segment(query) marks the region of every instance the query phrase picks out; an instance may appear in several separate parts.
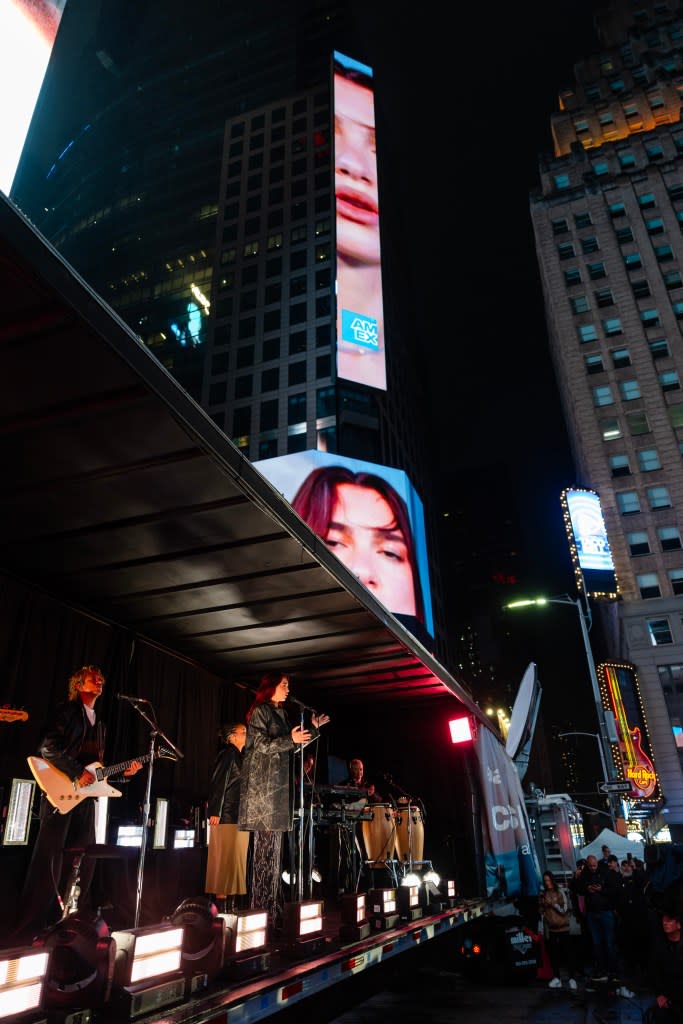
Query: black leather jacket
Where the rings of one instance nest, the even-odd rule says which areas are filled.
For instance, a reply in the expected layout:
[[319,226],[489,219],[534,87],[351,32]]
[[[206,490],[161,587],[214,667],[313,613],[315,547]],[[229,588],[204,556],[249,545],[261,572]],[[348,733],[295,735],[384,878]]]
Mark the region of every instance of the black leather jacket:
[[84,749],[83,746],[89,724],[84,705],[81,699],[61,703],[55,710],[52,722],[48,727],[40,746],[40,755],[74,780],[80,776],[85,765],[97,760],[103,761],[106,733],[104,723],[97,719],[95,726],[95,744]]
[[240,789],[240,782],[243,754],[233,743],[227,743],[220,750],[216,758],[210,783],[207,809],[209,817],[218,816],[221,824],[237,824],[239,807]]

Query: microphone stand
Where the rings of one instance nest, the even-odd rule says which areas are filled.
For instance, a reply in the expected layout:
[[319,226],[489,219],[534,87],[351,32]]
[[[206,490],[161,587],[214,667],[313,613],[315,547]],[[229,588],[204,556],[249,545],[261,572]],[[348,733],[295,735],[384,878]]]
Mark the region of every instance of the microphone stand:
[[155,753],[155,746],[157,737],[161,737],[168,745],[177,760],[185,756],[180,751],[157,725],[153,708],[150,716],[138,701],[132,704],[138,712],[151,726],[145,795],[143,805],[141,842],[137,878],[134,928],[138,928],[140,918],[145,858],[146,854],[150,811],[151,786]]
[[[297,853],[296,891],[296,902],[301,902],[303,898],[303,853],[305,833],[304,768],[304,749],[308,744],[300,743],[297,755],[299,759],[299,782],[298,793],[299,805],[297,809],[298,832]],[[299,707],[299,728],[304,731],[304,711],[308,710],[315,714],[313,709],[301,701],[289,696],[288,700]],[[310,866],[311,871],[313,866],[312,855],[312,814],[309,819],[309,841],[311,848]],[[307,890],[308,898],[312,896],[311,883],[311,877],[307,882]]]

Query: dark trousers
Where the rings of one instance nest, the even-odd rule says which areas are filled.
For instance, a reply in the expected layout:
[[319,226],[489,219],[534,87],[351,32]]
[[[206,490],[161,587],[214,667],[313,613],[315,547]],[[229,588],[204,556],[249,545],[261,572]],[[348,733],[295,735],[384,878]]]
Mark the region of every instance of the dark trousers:
[[574,942],[568,931],[548,931],[546,946],[554,977],[561,977],[561,968],[566,967],[569,978],[575,978],[577,971],[576,955]]
[[[27,940],[44,928],[56,922],[61,915],[57,894],[63,895],[61,880],[64,849],[85,847],[95,843],[94,815],[95,809],[93,798],[88,798],[79,803],[66,815],[59,814],[42,794],[40,809],[40,825],[24,884],[20,901],[15,932],[18,939]],[[95,867],[94,859],[85,857],[81,863],[79,909],[85,909]]]
[[610,974],[617,975],[619,969],[616,942],[616,929],[615,914],[612,910],[590,911],[586,914],[592,942],[594,966],[598,975]]

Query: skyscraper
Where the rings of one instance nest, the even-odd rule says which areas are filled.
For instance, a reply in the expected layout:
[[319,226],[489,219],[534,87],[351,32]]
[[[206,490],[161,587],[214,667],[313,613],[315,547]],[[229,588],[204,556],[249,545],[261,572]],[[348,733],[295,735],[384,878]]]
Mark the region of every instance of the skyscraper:
[[12,190],[12,198],[82,276],[101,294],[244,453],[255,462],[315,451],[404,473],[425,513],[433,618],[407,624],[448,664],[430,484],[427,415],[409,297],[409,253],[402,249],[400,203],[392,193],[391,134],[395,130],[380,77],[375,88],[378,172],[380,180],[386,389],[343,378],[336,373],[336,279],[332,57],[336,50],[372,68],[377,18],[361,3],[312,0],[234,4],[201,0],[188,11],[187,4],[68,0],[43,88]]
[[676,4],[642,2],[635,6],[617,1],[595,16],[600,49],[576,65],[576,82],[559,94],[559,111],[551,119],[553,153],[540,159],[540,185],[531,197],[531,211],[551,349],[580,486],[595,490],[600,497],[620,590],[620,601],[604,606],[613,657],[635,667],[667,813],[656,824],[668,823],[675,839],[683,836],[683,539],[683,393],[681,389],[683,301],[683,124],[680,113],[683,94],[683,22]]

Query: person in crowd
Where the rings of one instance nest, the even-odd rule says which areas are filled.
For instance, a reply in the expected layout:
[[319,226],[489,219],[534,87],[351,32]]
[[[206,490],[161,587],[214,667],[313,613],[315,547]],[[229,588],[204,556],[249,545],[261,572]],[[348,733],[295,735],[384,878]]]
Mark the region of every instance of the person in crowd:
[[[95,844],[95,803],[90,795],[83,795],[66,815],[58,812],[43,791],[41,795],[39,816],[40,824],[24,884],[15,936],[17,940],[26,941],[43,928],[57,921],[61,910],[63,853],[66,848],[81,849]],[[77,790],[84,790],[97,780],[86,766],[104,760],[106,735],[105,723],[97,715],[95,705],[105,686],[105,677],[101,669],[94,665],[84,665],[72,674],[68,682],[68,699],[55,708],[39,747],[40,757],[70,780]],[[94,858],[84,856],[80,868],[79,910],[86,909],[95,866]],[[133,760],[123,773],[126,778],[136,774],[142,767],[141,761]]]
[[382,797],[376,788],[374,783],[367,779],[365,775],[364,762],[359,758],[354,758],[349,761],[349,774],[347,778],[342,781],[341,785],[345,785],[357,789],[366,790],[368,802],[373,803],[383,802]]
[[205,885],[205,893],[214,894],[219,911],[232,911],[235,907],[236,897],[246,894],[246,868],[249,839],[249,832],[237,829],[242,765],[247,730],[245,723],[236,721],[222,726],[219,732],[220,747],[214,763],[209,789],[207,810],[210,829]]
[[374,474],[362,472],[355,473],[342,465],[315,468],[301,484],[292,501],[292,507],[330,549],[360,580],[389,611],[416,617],[421,623],[425,622],[424,605],[416,554],[407,507],[403,499],[385,479]]
[[681,939],[681,918],[680,899],[672,905],[663,907],[658,914],[659,920],[653,937],[650,974],[656,998],[650,1017],[653,1024],[680,1024],[683,1020],[683,943]]
[[643,981],[648,967],[650,952],[650,908],[644,892],[643,877],[635,871],[633,861],[625,858],[620,864],[621,886],[617,908],[617,947],[627,977],[631,980],[636,979]]
[[373,387],[386,388],[386,377],[377,166],[375,131],[374,98],[370,69],[357,64],[336,59],[334,65],[335,173],[338,318],[337,331],[338,376]]
[[606,862],[608,869],[614,871],[617,876],[621,877],[619,858],[613,854],[608,854]]
[[297,746],[308,743],[319,735],[319,729],[330,720],[327,714],[312,714],[310,728],[291,724],[285,705],[289,694],[289,678],[284,672],[270,672],[262,677],[252,705],[247,714],[247,733],[242,771],[238,820],[238,829],[253,832],[250,896],[250,905],[268,910],[271,922],[276,929],[280,926],[282,906],[280,891],[283,834],[293,829],[293,778],[292,755]]
[[601,861],[604,865],[608,865],[609,859],[611,852],[609,845],[605,844],[602,844],[601,849],[602,852]]
[[589,855],[577,885],[577,892],[584,896],[587,922],[592,941],[593,973],[592,982],[597,983],[607,983],[611,979],[616,982],[622,995],[631,996],[631,992],[620,983],[618,955],[616,940],[616,909],[621,889],[620,880],[615,872],[609,869],[605,863],[599,863],[595,855]]
[[568,971],[568,986],[572,991],[577,989],[574,947],[570,940],[570,922],[571,900],[565,888],[559,886],[554,874],[550,870],[543,873],[543,888],[539,895],[539,911],[543,919],[547,950],[554,977],[549,982],[549,988],[562,988],[562,968]]
[[579,858],[576,863],[576,867],[568,883],[568,889],[571,901],[573,915],[579,927],[580,934],[576,938],[576,961],[581,970],[585,970],[591,961],[592,944],[585,911],[585,896],[577,890],[586,862],[585,858]]

